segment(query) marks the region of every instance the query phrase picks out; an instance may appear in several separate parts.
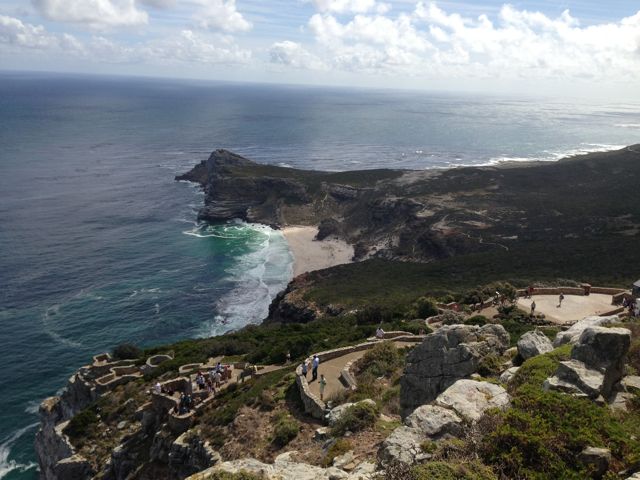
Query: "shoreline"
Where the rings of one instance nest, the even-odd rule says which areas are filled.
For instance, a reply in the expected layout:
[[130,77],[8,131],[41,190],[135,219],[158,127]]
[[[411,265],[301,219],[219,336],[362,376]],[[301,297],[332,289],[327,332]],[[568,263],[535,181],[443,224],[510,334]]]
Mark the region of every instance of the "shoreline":
[[342,264],[353,263],[353,257],[354,251],[353,246],[340,239],[335,238],[331,238],[320,241],[314,239],[318,232],[318,228],[314,226],[286,226],[282,228],[282,232],[289,246],[293,259],[293,278],[305,273],[323,269]]

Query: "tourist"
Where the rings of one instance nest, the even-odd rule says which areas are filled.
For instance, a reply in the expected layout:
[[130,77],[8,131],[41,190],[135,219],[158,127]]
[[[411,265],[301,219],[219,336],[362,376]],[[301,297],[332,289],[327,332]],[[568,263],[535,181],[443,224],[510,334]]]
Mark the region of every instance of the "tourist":
[[384,339],[385,333],[381,326],[380,325],[377,329],[375,334],[376,338],[380,339]]
[[531,311],[530,315],[533,316],[534,316],[536,307],[536,304],[534,300],[531,304]]
[[559,299],[558,308],[560,308],[564,299],[564,296],[562,292],[561,292],[559,296]]
[[308,371],[307,364],[304,360],[301,364],[301,372],[302,374],[306,379]]
[[319,384],[320,400],[323,400],[324,391],[327,383],[325,378],[323,374],[321,374]]
[[205,388],[205,380],[203,374],[199,371],[196,376],[196,383],[198,386],[199,390],[204,390]]
[[311,382],[317,380],[318,371],[318,367],[320,362],[318,355],[314,355],[312,363],[312,378]]
[[215,369],[216,372],[220,372],[222,371],[222,367],[221,362],[217,362]]
[[158,382],[157,382],[154,387],[155,392],[158,394],[162,393],[162,387],[160,383]]
[[221,387],[221,383],[222,375],[220,371],[216,371],[214,374],[214,384],[215,388],[219,388]]
[[290,364],[291,362],[291,355],[290,351],[287,351],[286,355],[285,364]]

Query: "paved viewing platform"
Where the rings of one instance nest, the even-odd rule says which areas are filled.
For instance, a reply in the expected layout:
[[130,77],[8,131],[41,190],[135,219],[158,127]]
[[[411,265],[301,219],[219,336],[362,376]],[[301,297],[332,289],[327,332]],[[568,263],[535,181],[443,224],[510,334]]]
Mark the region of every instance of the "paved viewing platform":
[[551,322],[561,325],[570,325],[583,318],[590,316],[607,314],[616,308],[612,303],[612,296],[604,294],[593,294],[583,296],[565,294],[562,305],[558,308],[559,295],[535,295],[531,298],[520,297],[517,301],[518,307],[529,313],[533,300],[536,304],[536,314],[545,314],[545,319]]

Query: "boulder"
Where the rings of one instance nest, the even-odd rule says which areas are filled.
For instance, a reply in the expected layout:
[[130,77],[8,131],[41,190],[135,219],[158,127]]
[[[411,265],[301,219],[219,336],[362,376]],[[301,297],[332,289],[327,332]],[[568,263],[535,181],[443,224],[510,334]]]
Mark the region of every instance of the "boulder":
[[454,411],[435,405],[423,405],[414,410],[405,420],[405,425],[417,429],[425,436],[432,440],[436,440],[446,436],[459,436],[462,432],[462,420]]
[[572,359],[581,361],[590,367],[603,372],[605,376],[602,391],[603,395],[607,396],[611,393],[613,385],[619,382],[623,377],[625,356],[629,349],[631,342],[631,333],[628,329],[620,328],[591,327],[584,330],[580,337],[579,341],[574,347],[571,354]]
[[625,357],[630,345],[631,337],[631,332],[623,328],[608,328],[595,326],[584,329],[572,350],[570,360],[561,362],[555,374],[545,381],[545,388],[580,395],[585,395],[594,400],[600,398],[611,399],[615,387],[622,379]]
[[502,373],[499,378],[502,383],[506,384],[510,382],[513,378],[519,369],[521,367],[515,366],[509,368],[503,372]]
[[463,325],[445,325],[436,332],[426,336],[423,342],[414,348],[407,356],[407,364],[401,382],[400,402],[402,413],[405,417],[418,407],[434,400],[442,392],[459,380],[476,372],[482,358],[490,354],[502,354],[509,346],[509,333],[500,325],[488,324],[483,326]]
[[640,376],[627,376],[622,379],[622,384],[627,392],[636,394],[640,394]]
[[517,347],[518,353],[523,360],[525,360],[549,352],[553,350],[552,342],[540,330],[535,330],[524,333],[517,342]]
[[397,463],[413,464],[419,461],[429,459],[431,455],[423,451],[421,446],[427,439],[419,429],[407,426],[402,426],[395,429],[383,442],[378,453],[378,459],[382,465]]
[[605,448],[587,447],[578,455],[578,460],[586,466],[591,474],[592,478],[600,479],[606,472],[608,470],[611,459],[611,454],[610,450]]
[[569,329],[558,333],[552,345],[557,348],[562,345],[569,343],[573,344],[577,343],[581,335],[586,328],[600,326],[604,326],[619,322],[620,318],[616,315],[603,317],[599,316],[592,316],[586,317],[572,325]]
[[473,422],[478,421],[488,409],[495,408],[506,408],[510,403],[510,398],[504,387],[487,382],[480,382],[472,380],[459,380],[438,396],[436,400],[436,405],[453,410],[461,417],[465,420]]

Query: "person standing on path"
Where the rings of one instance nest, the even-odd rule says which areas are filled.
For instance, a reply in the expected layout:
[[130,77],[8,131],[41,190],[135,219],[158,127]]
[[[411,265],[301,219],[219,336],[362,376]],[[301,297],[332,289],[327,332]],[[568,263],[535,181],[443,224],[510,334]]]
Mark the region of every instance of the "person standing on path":
[[322,375],[321,373],[319,384],[320,400],[322,401],[323,399],[324,391],[327,383],[325,378],[323,373]]
[[531,304],[531,314],[529,315],[534,316],[536,307],[536,304],[534,300]]
[[564,299],[564,294],[561,292],[559,296],[559,299],[558,308],[560,308]]
[[318,355],[314,355],[312,363],[312,377],[311,381],[313,381],[317,380],[318,371],[318,367],[320,362]]
[[305,378],[306,379],[308,371],[306,360],[301,363],[301,370],[302,374]]

